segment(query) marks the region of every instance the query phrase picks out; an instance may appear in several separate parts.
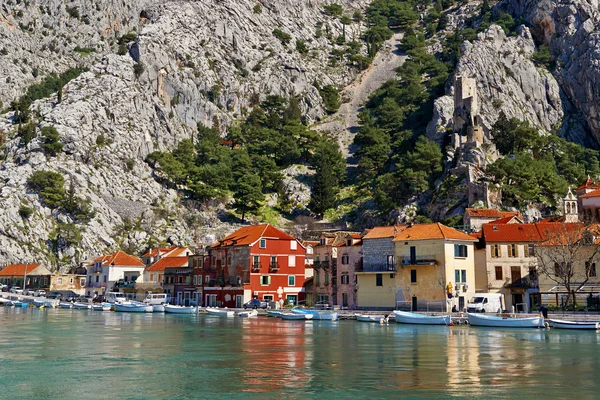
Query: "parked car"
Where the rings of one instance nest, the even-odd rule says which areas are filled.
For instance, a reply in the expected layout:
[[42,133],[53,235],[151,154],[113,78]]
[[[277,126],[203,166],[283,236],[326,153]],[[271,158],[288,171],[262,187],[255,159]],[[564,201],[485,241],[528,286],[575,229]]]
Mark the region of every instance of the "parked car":
[[23,294],[23,289],[21,287],[17,286],[13,286],[12,288],[11,286],[10,293],[20,294]]
[[52,291],[46,295],[46,298],[49,299],[53,299],[62,300],[62,293],[59,291]]
[[252,299],[243,305],[244,310],[245,309],[250,308],[254,309],[261,308],[265,309],[268,307],[268,303],[266,301],[262,301],[258,299]]
[[37,290],[34,292],[34,296],[37,297],[45,297],[46,295],[46,291],[44,290]]
[[30,296],[34,296],[35,292],[35,290],[31,289],[24,289],[23,292],[24,295]]

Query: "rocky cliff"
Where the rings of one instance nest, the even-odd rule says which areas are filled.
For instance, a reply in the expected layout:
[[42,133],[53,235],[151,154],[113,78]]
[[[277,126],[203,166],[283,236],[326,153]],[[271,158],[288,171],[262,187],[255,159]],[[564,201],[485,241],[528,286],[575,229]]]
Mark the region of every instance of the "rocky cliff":
[[[134,252],[165,241],[187,245],[214,240],[214,233],[231,228],[220,224],[217,213],[193,212],[183,207],[176,192],[164,188],[153,179],[153,171],[142,161],[151,151],[167,149],[193,134],[197,121],[210,125],[218,121],[221,127],[243,114],[267,94],[299,97],[308,119],[319,119],[323,114],[322,101],[313,83],[345,85],[356,73],[347,66],[329,66],[329,51],[333,48],[332,41],[315,33],[318,28],[336,38],[343,29],[338,19],[324,15],[321,1],[303,0],[228,1],[224,0],[182,1],[93,2],[77,0],[66,5],[59,1],[0,2],[0,33],[4,50],[0,56],[0,70],[5,78],[0,83],[0,96],[5,106],[23,94],[28,86],[47,75],[77,65],[85,65],[90,69],[63,87],[60,103],[57,95],[34,102],[30,110],[37,116],[38,135],[25,147],[11,122],[12,113],[5,114],[0,126],[6,139],[5,160],[0,171],[0,262],[36,260],[56,265],[72,265],[98,253],[119,246]],[[68,185],[73,185],[78,198],[89,200],[96,215],[89,223],[78,223],[70,216],[44,206],[37,194],[27,189],[26,181],[34,171],[49,170],[62,173]],[[54,158],[41,152],[39,129],[49,125],[55,126],[64,145],[63,153]],[[117,38],[134,31],[127,43],[127,54],[117,55]],[[354,23],[346,28],[346,34],[357,37],[363,27]],[[350,12],[363,3],[348,1],[339,2]],[[296,52],[296,40],[305,41],[308,52]],[[32,208],[34,213],[26,219],[18,211],[24,206]],[[275,28],[290,36],[281,41],[273,36]],[[62,232],[73,221],[77,232]]]

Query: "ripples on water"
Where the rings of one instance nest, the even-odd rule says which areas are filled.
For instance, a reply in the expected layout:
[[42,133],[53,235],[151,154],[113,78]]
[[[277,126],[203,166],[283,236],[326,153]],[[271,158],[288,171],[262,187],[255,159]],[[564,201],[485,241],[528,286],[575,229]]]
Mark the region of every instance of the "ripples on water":
[[330,322],[324,321],[300,322],[258,317],[251,319],[145,314],[102,313],[82,310],[0,308],[0,399],[177,398],[435,398],[563,398],[598,399],[600,365],[599,334],[592,332],[577,332],[546,330],[497,330],[485,328],[418,326],[391,324],[387,326],[349,321]]

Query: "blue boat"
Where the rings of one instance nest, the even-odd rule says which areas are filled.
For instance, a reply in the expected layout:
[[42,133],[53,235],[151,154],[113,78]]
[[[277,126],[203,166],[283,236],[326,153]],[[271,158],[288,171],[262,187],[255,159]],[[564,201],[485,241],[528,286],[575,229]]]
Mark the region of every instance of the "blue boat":
[[20,307],[24,308],[28,307],[28,303],[26,302],[18,301],[14,301],[13,304],[16,307]]
[[292,313],[297,314],[308,314],[313,316],[312,319],[315,320],[327,320],[334,321],[338,319],[338,312],[323,311],[308,309],[298,308],[296,307],[291,310]]

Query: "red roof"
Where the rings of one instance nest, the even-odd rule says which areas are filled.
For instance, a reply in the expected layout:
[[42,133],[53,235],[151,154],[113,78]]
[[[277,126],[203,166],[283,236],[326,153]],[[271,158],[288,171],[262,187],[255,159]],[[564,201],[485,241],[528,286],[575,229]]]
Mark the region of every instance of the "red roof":
[[161,248],[151,249],[141,257],[145,258],[148,257],[153,257],[157,256],[159,251],[160,251],[161,255],[165,255],[178,248],[177,246],[173,246],[171,247]]
[[380,226],[370,229],[368,233],[362,239],[372,239],[391,238],[395,237],[398,232],[406,228],[406,225],[398,225],[394,226]]
[[0,276],[23,276],[27,273],[31,273],[41,265],[39,264],[10,264],[3,268],[0,272]]
[[595,182],[592,180],[591,179],[589,175],[588,176],[585,182],[583,183],[576,189],[577,191],[587,189],[600,189],[600,185]]
[[540,222],[533,224],[497,224],[493,222],[482,225],[482,231],[486,242],[544,242],[549,245],[566,240],[574,239],[575,237],[580,238],[584,228],[583,224],[579,223]]
[[499,219],[503,218],[516,216],[522,219],[520,212],[507,212],[501,211],[494,209],[487,209],[467,208],[466,213],[472,218],[490,218]]
[[454,240],[458,240],[474,242],[477,240],[467,234],[439,223],[431,223],[429,224],[418,224],[407,227],[395,236],[394,241],[430,240],[435,239]]
[[96,258],[90,265],[92,265],[96,262],[101,261],[103,266],[128,267],[145,267],[145,264],[137,257],[129,255],[120,250],[119,250],[114,253],[110,255],[107,255]]
[[213,248],[225,246],[247,246],[251,245],[261,238],[267,238],[289,240],[295,240],[294,237],[276,228],[269,224],[263,224],[259,225],[256,225],[244,227],[227,236],[211,246]]
[[600,197],[600,189],[598,189],[593,191],[579,196],[579,198],[589,198]]
[[160,272],[165,270],[165,268],[176,267],[182,267],[188,265],[188,256],[180,256],[178,257],[166,257],[162,258],[154,263],[152,265],[145,269],[145,271],[156,272],[154,271]]

